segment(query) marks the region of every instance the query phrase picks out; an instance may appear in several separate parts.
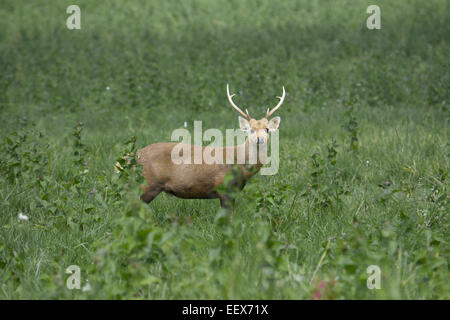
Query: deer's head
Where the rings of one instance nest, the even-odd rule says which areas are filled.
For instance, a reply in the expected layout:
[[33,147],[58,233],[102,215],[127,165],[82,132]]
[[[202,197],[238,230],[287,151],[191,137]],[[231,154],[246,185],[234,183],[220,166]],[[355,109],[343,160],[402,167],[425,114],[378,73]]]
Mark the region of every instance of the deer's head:
[[264,145],[269,141],[270,133],[277,130],[279,126],[281,118],[278,116],[268,120],[271,116],[282,104],[284,100],[285,96],[285,90],[283,86],[283,93],[281,97],[276,97],[280,99],[279,103],[271,110],[268,107],[265,117],[259,120],[256,120],[250,116],[247,108],[245,113],[238,107],[234,103],[232,99],[235,94],[230,95],[229,89],[229,85],[227,83],[227,93],[228,99],[230,103],[243,117],[239,116],[239,121],[240,129],[247,133],[250,142],[255,143],[259,145]]

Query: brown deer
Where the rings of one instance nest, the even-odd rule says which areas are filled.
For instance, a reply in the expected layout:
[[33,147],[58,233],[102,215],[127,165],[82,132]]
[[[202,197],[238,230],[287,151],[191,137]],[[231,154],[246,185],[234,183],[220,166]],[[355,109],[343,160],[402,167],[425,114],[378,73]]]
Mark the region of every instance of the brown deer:
[[237,165],[242,177],[238,186],[241,190],[249,178],[258,172],[264,162],[259,156],[254,164],[250,164],[251,152],[263,147],[267,148],[269,137],[269,132],[278,130],[280,122],[280,117],[274,117],[269,122],[268,118],[283,104],[285,96],[285,90],[283,86],[283,93],[278,104],[272,110],[268,109],[264,118],[258,120],[252,119],[247,110],[245,114],[232,100],[234,94],[230,96],[229,87],[227,83],[227,95],[230,103],[243,117],[239,116],[240,129],[248,134],[244,144],[228,147],[206,147],[193,145],[183,145],[190,148],[192,154],[197,151],[202,153],[207,148],[211,148],[212,154],[216,152],[223,156],[223,162],[210,164],[183,163],[177,164],[172,160],[172,151],[179,142],[156,143],[143,148],[137,153],[138,161],[143,167],[143,175],[148,184],[143,187],[142,201],[149,203],[162,191],[181,198],[190,199],[206,199],[219,198],[222,207],[229,207],[229,197],[216,191],[216,187],[223,184],[226,174],[232,170],[232,163],[236,163],[238,153],[245,153],[245,162]]

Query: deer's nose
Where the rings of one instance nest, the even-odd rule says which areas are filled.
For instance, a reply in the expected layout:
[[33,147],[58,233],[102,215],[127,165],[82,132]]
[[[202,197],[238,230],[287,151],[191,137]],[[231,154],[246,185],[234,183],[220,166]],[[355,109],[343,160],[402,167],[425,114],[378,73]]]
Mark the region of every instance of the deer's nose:
[[257,144],[264,144],[264,142],[265,142],[263,138],[258,137],[257,140]]

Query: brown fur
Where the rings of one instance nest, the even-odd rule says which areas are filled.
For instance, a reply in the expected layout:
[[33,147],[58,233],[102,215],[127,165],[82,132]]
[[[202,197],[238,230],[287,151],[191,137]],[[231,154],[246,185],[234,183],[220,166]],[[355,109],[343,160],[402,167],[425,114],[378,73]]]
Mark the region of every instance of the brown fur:
[[[176,164],[172,162],[171,155],[172,150],[178,143],[174,142],[164,143],[155,143],[144,148],[138,152],[138,161],[143,167],[143,175],[148,183],[143,189],[143,193],[140,198],[145,202],[150,203],[161,191],[178,197],[188,199],[207,199],[220,198],[222,207],[227,206],[228,197],[223,194],[219,194],[215,189],[224,182],[225,175],[232,170],[232,164],[226,164],[226,160],[227,154],[234,154],[234,163],[237,163],[237,153],[239,148],[245,148],[246,164],[248,161],[249,139],[242,145],[222,148],[223,156],[223,164]],[[254,132],[248,136],[253,140],[258,138],[268,140],[267,128],[270,123],[264,118],[260,120],[251,119],[249,123]],[[250,166],[244,164],[236,165],[242,174],[242,180],[239,187],[243,188],[248,180],[259,171],[262,165],[258,158],[257,164]],[[190,145],[191,151],[191,155],[193,158],[195,148],[201,148],[201,155],[206,147]],[[219,151],[217,146],[211,153],[213,154]]]

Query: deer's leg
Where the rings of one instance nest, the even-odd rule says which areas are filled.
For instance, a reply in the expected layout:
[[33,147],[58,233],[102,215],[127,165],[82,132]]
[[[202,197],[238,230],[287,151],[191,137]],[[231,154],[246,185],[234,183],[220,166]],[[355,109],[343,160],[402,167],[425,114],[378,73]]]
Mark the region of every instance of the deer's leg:
[[231,199],[228,195],[222,194],[218,194],[218,196],[220,200],[220,204],[222,208],[229,209],[231,206]]
[[149,203],[162,191],[162,187],[158,185],[148,185],[144,187],[143,188],[144,193],[140,195],[141,200],[148,204]]

